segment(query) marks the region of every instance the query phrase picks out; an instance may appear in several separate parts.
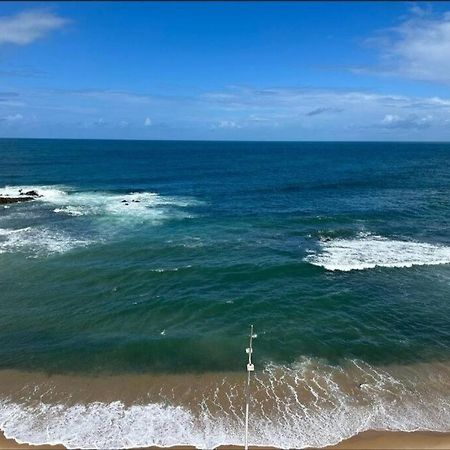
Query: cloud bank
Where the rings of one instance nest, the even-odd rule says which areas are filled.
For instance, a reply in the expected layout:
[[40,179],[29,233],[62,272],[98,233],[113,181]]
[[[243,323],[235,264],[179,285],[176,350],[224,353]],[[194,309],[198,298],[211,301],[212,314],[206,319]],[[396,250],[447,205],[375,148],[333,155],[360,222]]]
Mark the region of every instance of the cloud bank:
[[398,26],[380,31],[377,35],[368,39],[365,43],[376,46],[380,53],[380,66],[373,68],[366,68],[355,69],[356,73],[373,72],[378,72],[384,75],[395,75],[417,80],[444,83],[450,83],[450,11],[437,16],[428,10],[415,7],[409,17],[401,22]]
[[[362,140],[368,139],[391,140],[450,140],[450,98],[434,96],[424,97],[390,94],[359,90],[296,88],[284,88],[274,87],[265,89],[246,86],[231,86],[220,90],[205,92],[191,97],[171,95],[165,96],[139,92],[116,92],[96,90],[88,91],[49,90],[5,91],[0,97],[0,117],[6,118],[35,116],[39,118],[33,122],[33,132],[40,129],[55,137],[67,132],[74,137],[89,137],[99,133],[105,137],[139,138],[232,139],[270,139],[280,140],[299,139],[315,140],[319,139]],[[22,125],[24,135],[32,127],[25,121],[14,121],[19,134]],[[12,120],[3,120],[0,125],[6,126]]]
[[62,28],[68,21],[68,20],[50,12],[34,11],[27,11],[11,16],[6,16],[0,17],[0,44],[9,44],[24,45],[29,44],[43,37],[52,31]]

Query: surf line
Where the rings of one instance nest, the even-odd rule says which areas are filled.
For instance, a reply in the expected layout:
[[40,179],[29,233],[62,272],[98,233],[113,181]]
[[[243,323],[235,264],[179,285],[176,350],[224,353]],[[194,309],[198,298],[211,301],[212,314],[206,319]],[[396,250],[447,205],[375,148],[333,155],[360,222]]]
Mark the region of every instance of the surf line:
[[254,332],[252,324],[250,327],[249,343],[249,347],[246,348],[246,353],[248,354],[247,373],[246,393],[245,397],[246,401],[245,410],[245,440],[244,449],[248,450],[248,436],[249,414],[249,409],[251,397],[250,394],[250,389],[251,373],[254,372],[254,363],[253,365],[252,360],[253,346],[252,348],[253,340],[258,336]]

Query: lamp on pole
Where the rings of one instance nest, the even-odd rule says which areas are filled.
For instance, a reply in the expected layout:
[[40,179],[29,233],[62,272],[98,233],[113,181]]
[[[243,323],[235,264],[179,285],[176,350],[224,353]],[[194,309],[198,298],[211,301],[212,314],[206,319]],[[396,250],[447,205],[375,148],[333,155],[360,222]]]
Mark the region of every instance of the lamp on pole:
[[251,325],[250,328],[249,343],[249,347],[246,348],[246,353],[248,354],[247,373],[247,380],[245,398],[246,398],[245,413],[245,444],[244,446],[245,450],[248,450],[248,433],[249,413],[250,393],[250,389],[251,373],[254,372],[254,366],[252,362],[252,351],[253,353],[252,343],[253,339],[258,336],[253,332],[253,325]]

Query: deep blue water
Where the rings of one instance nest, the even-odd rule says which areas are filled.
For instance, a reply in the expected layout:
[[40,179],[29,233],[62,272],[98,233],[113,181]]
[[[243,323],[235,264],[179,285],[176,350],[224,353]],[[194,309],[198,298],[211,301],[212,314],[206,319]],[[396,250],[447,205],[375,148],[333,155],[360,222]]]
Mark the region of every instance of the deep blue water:
[[354,358],[376,364],[448,360],[450,349],[450,143],[356,143],[166,142],[2,139],[0,143],[0,194],[18,195],[18,189],[35,189],[44,197],[0,210],[0,367],[61,372],[160,372],[241,370],[245,357],[241,354],[250,322],[259,333],[257,363],[291,364],[307,355],[334,363]]

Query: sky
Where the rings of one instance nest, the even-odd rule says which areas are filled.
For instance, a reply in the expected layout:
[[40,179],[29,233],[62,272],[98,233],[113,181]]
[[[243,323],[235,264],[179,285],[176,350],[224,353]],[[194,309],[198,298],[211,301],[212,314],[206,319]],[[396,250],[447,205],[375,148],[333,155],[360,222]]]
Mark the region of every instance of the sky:
[[450,141],[450,2],[219,2],[0,2],[0,137],[124,139],[247,140],[305,140]]

